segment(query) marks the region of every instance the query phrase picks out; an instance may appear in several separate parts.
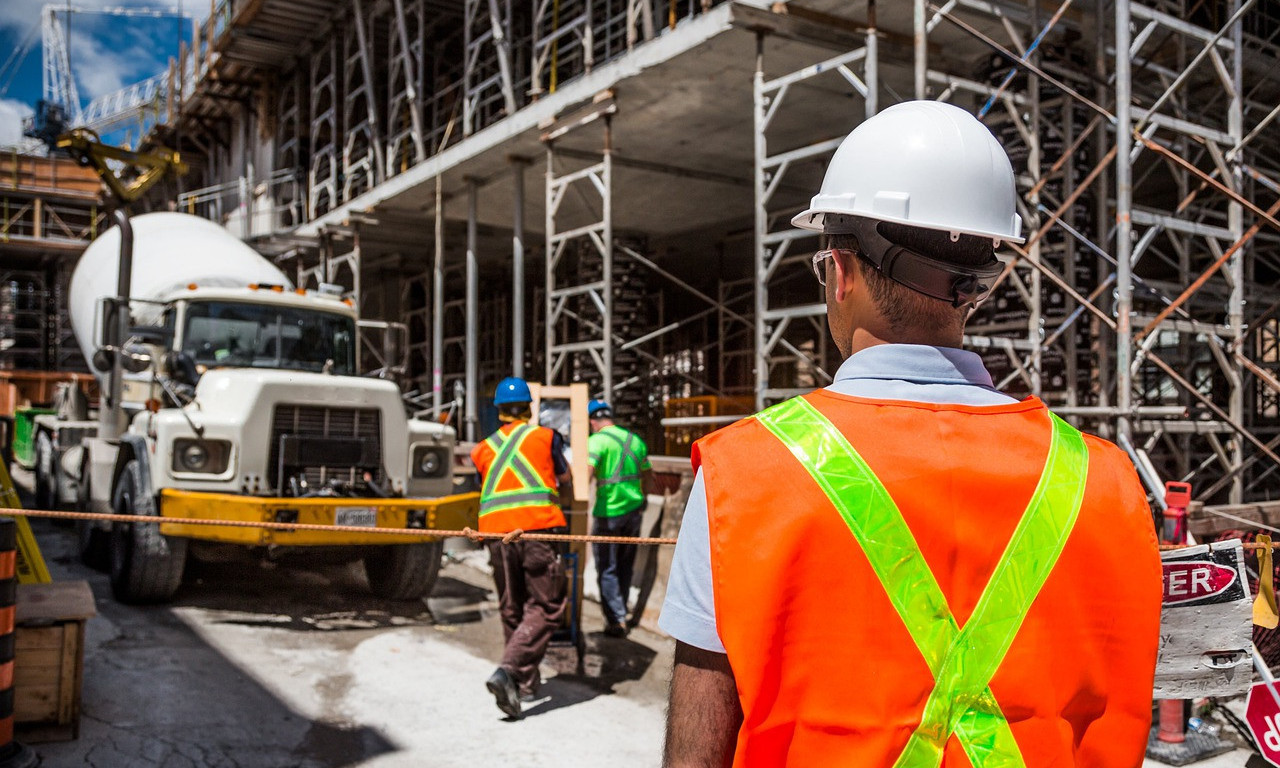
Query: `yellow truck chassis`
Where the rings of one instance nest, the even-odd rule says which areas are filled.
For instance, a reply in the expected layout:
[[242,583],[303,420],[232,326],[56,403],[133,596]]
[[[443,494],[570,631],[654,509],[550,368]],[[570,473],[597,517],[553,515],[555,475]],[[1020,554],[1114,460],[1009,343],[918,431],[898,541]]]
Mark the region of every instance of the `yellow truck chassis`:
[[421,529],[452,531],[478,527],[479,494],[474,492],[435,498],[364,498],[330,497],[293,498],[263,497],[164,489],[160,495],[160,514],[162,518],[184,518],[214,521],[285,522],[306,525],[335,525],[339,510],[375,510],[377,526],[370,526],[371,533],[342,531],[289,530],[161,522],[160,531],[164,535],[200,540],[255,546],[355,546],[416,543],[426,541],[422,535],[372,532],[373,528],[384,530],[407,530],[412,511],[420,509]]

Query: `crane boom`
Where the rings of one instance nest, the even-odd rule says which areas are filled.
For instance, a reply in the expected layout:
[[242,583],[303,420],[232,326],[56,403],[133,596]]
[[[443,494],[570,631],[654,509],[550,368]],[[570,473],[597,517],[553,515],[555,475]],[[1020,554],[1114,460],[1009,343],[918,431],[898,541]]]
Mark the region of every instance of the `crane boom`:
[[78,91],[70,66],[70,58],[68,41],[63,28],[58,22],[56,14],[58,7],[53,5],[45,5],[42,11],[43,77],[43,99],[47,104],[58,105],[64,110],[67,118],[72,124],[78,124],[80,116],[80,103]]

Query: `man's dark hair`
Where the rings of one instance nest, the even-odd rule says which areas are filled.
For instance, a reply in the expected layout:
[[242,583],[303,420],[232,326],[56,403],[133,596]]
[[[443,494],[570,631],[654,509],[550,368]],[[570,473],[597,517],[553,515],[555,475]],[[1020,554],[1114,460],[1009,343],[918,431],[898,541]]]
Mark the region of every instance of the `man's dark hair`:
[[[899,331],[912,326],[946,327],[957,324],[962,325],[968,314],[968,307],[953,307],[950,303],[920,293],[885,276],[860,256],[856,261],[859,271],[868,284],[869,292],[893,330]],[[880,234],[894,244],[934,259],[963,266],[977,266],[989,263],[994,253],[991,239],[963,234],[954,243],[949,232],[921,228],[881,221],[877,228]],[[860,251],[859,243],[853,234],[831,234],[824,236],[826,248]]]
[[506,403],[498,406],[499,414],[514,419],[527,419],[531,417],[530,403]]

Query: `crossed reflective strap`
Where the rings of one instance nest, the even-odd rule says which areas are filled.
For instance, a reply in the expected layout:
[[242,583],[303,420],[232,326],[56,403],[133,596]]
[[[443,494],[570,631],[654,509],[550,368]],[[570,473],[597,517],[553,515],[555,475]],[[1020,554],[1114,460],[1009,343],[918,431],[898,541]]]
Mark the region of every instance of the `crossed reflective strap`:
[[[612,440],[621,446],[621,453],[617,464],[609,477],[598,481],[598,485],[602,486],[637,480],[640,476],[639,471],[642,462],[639,458],[630,448],[636,435],[628,432],[625,439],[613,432],[605,430],[598,433]],[[633,472],[623,474],[630,459]]]
[[1071,532],[1081,506],[1088,467],[1087,447],[1080,432],[1050,413],[1053,433],[1046,464],[1033,495],[969,620],[960,629],[915,539],[887,490],[836,427],[805,399],[796,398],[758,413],[757,419],[790,450],[831,501],[860,546],[936,680],[919,722],[894,768],[936,768],[941,763],[947,741],[954,733],[975,768],[1022,768],[1025,764],[1007,721],[989,686]]
[[[519,426],[507,435],[496,433],[486,440],[497,455],[490,466],[481,491],[480,515],[517,507],[556,503],[555,491],[547,487],[521,451],[522,446],[526,439],[534,433],[536,427],[526,423]],[[507,471],[514,472],[520,482],[521,488],[498,492],[497,487],[500,479]]]

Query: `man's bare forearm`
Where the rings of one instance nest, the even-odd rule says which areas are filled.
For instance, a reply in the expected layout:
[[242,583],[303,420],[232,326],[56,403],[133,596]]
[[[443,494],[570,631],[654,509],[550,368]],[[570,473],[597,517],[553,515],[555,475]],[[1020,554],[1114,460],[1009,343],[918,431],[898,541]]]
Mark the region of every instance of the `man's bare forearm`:
[[668,768],[722,768],[731,764],[742,715],[734,677],[727,656],[677,642],[671,684],[663,767]]

